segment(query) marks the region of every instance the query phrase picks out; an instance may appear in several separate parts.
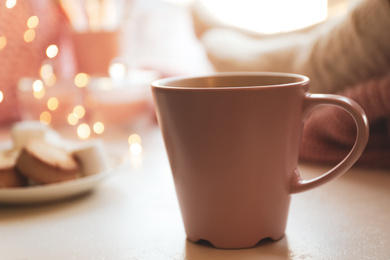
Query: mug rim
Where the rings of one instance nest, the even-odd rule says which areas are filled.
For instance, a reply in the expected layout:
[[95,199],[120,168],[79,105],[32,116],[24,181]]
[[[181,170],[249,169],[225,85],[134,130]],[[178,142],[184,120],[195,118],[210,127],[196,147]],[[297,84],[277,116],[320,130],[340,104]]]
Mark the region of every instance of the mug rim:
[[[189,90],[216,90],[251,89],[269,87],[275,88],[276,87],[282,87],[300,85],[307,85],[310,81],[309,77],[302,75],[293,73],[275,72],[216,72],[214,73],[201,74],[193,75],[177,76],[164,78],[153,81],[150,85],[154,88],[166,89]],[[192,79],[199,79],[225,77],[246,77],[244,76],[262,77],[266,76],[296,79],[299,81],[292,81],[288,83],[270,84],[249,85],[233,86],[211,86],[203,88],[201,87],[177,86],[173,86],[168,84],[175,82]]]

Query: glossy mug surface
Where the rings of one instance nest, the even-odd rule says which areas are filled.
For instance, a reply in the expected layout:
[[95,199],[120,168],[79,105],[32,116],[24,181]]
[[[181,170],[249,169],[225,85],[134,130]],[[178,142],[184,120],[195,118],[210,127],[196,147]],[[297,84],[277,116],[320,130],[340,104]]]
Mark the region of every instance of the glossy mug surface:
[[[278,240],[284,236],[291,194],[314,188],[339,176],[349,169],[359,157],[365,147],[368,137],[368,124],[363,110],[354,101],[338,95],[312,94],[308,93],[310,82],[308,78],[300,75],[280,73],[218,73],[204,76],[167,78],[152,82],[152,88],[158,121],[162,132],[172,172],[178,199],[187,236],[190,241],[208,240],[216,248],[246,248],[255,246],[260,240],[267,238]],[[358,132],[355,145],[347,157],[338,165],[315,180],[305,181],[301,179],[297,169],[300,140],[304,122],[314,108],[323,105],[332,105],[340,107],[348,111],[356,122]]]

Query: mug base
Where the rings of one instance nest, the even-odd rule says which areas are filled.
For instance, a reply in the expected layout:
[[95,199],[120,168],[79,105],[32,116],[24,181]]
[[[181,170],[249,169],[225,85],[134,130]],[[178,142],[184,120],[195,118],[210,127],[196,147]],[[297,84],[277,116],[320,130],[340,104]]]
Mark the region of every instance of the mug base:
[[284,231],[282,234],[279,234],[271,236],[260,238],[254,241],[219,241],[211,239],[194,238],[188,237],[186,239],[195,244],[208,246],[213,247],[217,249],[247,249],[255,247],[264,243],[261,243],[265,241],[270,241],[275,242],[282,239],[285,235]]

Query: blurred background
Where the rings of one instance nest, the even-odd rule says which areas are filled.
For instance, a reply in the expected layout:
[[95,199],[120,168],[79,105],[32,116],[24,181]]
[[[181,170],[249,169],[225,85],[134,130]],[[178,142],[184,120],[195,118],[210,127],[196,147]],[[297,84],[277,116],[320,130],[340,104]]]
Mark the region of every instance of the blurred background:
[[4,127],[20,120],[36,120],[55,128],[69,128],[80,138],[85,139],[95,135],[99,135],[118,127],[130,129],[136,124],[154,121],[153,105],[149,89],[150,82],[161,77],[212,72],[213,68],[208,59],[199,37],[201,31],[207,30],[207,26],[222,26],[236,28],[261,37],[297,30],[301,30],[341,14],[346,11],[349,1],[343,0],[272,0],[120,0],[7,0],[1,2],[0,11],[0,124]]

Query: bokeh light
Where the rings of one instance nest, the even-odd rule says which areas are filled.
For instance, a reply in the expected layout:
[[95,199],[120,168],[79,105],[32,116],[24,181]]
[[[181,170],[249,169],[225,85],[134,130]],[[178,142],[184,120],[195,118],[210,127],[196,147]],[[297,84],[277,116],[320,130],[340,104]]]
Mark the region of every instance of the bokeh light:
[[43,78],[49,77],[52,73],[53,75],[53,69],[51,65],[49,64],[43,64],[40,69],[40,76]]
[[89,75],[85,73],[79,73],[75,76],[74,81],[75,85],[80,88],[86,87],[89,81]]
[[141,144],[137,143],[134,143],[130,145],[130,153],[133,155],[140,155],[142,152],[142,148]]
[[45,111],[41,113],[40,116],[40,122],[43,124],[48,125],[50,123],[52,118],[51,119],[51,114],[47,111]]
[[40,80],[36,80],[34,81],[32,86],[34,91],[37,92],[41,91],[43,88],[43,82]]
[[28,43],[33,41],[35,38],[35,30],[33,29],[30,29],[26,30],[23,37],[24,37],[24,41]]
[[57,98],[55,97],[50,97],[47,102],[47,106],[49,110],[53,111],[57,109],[59,105],[59,102]]
[[112,79],[121,79],[125,78],[126,74],[126,70],[127,70],[125,65],[121,63],[112,63],[109,67],[109,74]]
[[137,134],[133,134],[128,137],[128,142],[130,145],[134,143],[137,143],[141,144],[141,137]]
[[55,45],[50,45],[46,50],[46,54],[48,58],[53,58],[57,56],[58,52],[58,47]]
[[34,81],[32,86],[33,90],[33,94],[36,99],[40,99],[44,96],[45,92],[43,85],[43,82],[41,80],[38,80]]
[[104,132],[105,128],[104,124],[101,122],[96,122],[93,126],[93,131],[97,134],[102,134]]
[[77,129],[77,133],[79,137],[79,138],[84,139],[86,139],[90,137],[91,131],[90,126],[89,128],[88,124],[84,123],[82,124],[80,124]]
[[36,99],[40,99],[43,98],[45,94],[45,90],[43,88],[39,91],[35,91],[34,90],[33,95]]
[[6,7],[9,9],[13,8],[16,4],[18,2],[15,0],[7,0],[6,3]]
[[0,91],[0,103],[3,101],[4,97],[4,95],[2,91]]
[[128,142],[130,146],[129,149],[131,155],[136,155],[136,156],[141,154],[142,153],[141,138],[138,134],[133,134],[128,137]]
[[75,106],[73,110],[73,114],[79,119],[83,118],[85,114],[85,110],[83,106],[79,105]]
[[70,125],[76,125],[78,123],[79,119],[74,113],[70,113],[68,116],[67,120]]
[[40,71],[40,75],[46,85],[50,87],[54,85],[56,82],[56,75],[54,74],[52,66],[49,64],[45,64],[41,66]]
[[7,38],[4,36],[0,36],[0,51],[6,47],[7,43]]
[[39,22],[39,18],[36,16],[32,16],[27,20],[27,24],[28,28],[32,29],[38,26]]
[[56,76],[55,74],[51,74],[50,76],[43,78],[44,81],[46,85],[50,87],[54,85],[56,82]]

